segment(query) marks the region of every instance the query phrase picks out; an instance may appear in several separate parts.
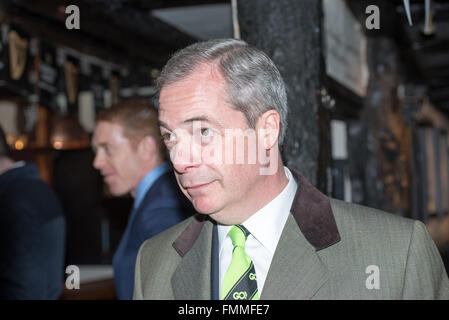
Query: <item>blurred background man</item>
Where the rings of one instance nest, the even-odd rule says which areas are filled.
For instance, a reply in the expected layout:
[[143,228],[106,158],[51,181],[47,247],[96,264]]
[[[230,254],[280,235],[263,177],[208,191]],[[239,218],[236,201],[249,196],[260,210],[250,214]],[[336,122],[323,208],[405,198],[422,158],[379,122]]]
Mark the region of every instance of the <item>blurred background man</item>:
[[157,111],[153,103],[145,99],[131,99],[122,102],[100,113],[97,118],[92,143],[96,155],[93,163],[94,167],[100,171],[112,195],[121,196],[129,193],[134,199],[133,208],[129,217],[127,227],[113,258],[114,280],[118,299],[132,299],[134,284],[134,268],[138,250],[141,244],[147,239],[178,223],[193,213],[193,209],[178,187],[169,163],[165,161],[165,148],[161,140],[157,122]]
[[39,178],[38,170],[34,164],[28,164],[22,161],[16,162],[11,158],[3,130],[0,127],[0,284],[0,299],[58,299],[62,291],[65,248],[65,219],[59,201],[48,185]]

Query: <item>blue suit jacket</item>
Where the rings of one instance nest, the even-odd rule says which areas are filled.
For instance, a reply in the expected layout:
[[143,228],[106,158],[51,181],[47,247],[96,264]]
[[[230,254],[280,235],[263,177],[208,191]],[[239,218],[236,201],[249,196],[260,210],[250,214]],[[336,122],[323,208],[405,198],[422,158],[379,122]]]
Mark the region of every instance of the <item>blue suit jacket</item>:
[[11,169],[0,175],[0,300],[5,299],[58,299],[61,293],[64,279],[65,232],[65,218],[60,204],[55,194],[46,183],[39,179],[38,170],[34,164],[27,164],[23,166]]
[[118,299],[132,299],[134,287],[134,271],[137,254],[140,247],[143,242],[194,214],[195,212],[191,204],[180,190],[175,178],[172,170],[161,175],[153,184],[147,192],[140,205],[136,208],[136,212],[130,216],[127,227],[113,258],[114,280]]

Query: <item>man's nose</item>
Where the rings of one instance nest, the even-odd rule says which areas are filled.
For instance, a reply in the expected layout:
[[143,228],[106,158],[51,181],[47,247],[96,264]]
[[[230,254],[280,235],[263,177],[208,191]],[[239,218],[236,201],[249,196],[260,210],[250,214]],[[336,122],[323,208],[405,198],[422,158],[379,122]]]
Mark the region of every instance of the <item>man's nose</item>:
[[100,156],[100,152],[97,152],[95,155],[93,162],[93,167],[96,169],[101,170],[101,168],[104,162],[104,159],[103,161],[101,154]]
[[186,141],[178,142],[170,151],[170,157],[173,164],[174,169],[179,173],[185,173],[192,169],[200,166],[202,157],[201,150],[201,145],[193,142],[192,139],[186,139]]

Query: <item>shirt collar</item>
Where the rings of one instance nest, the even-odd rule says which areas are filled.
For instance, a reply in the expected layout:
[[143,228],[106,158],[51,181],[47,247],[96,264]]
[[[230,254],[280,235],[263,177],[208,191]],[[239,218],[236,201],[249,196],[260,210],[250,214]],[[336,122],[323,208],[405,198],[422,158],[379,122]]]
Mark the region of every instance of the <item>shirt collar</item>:
[[142,180],[140,182],[136,190],[136,194],[134,203],[133,207],[134,209],[138,208],[144,197],[147,192],[156,180],[162,175],[170,169],[170,166],[168,162],[164,162],[146,174]]
[[[252,215],[246,221],[242,223],[259,242],[272,254],[274,254],[275,250],[284,226],[290,212],[290,210],[297,188],[297,184],[290,171],[287,167],[284,167],[285,175],[289,181],[287,185],[278,196],[277,196],[265,206]],[[226,236],[232,226],[218,225],[218,231],[219,247],[221,251]]]
[[15,162],[9,169],[13,169],[25,166],[26,165],[25,161],[17,161],[19,162]]

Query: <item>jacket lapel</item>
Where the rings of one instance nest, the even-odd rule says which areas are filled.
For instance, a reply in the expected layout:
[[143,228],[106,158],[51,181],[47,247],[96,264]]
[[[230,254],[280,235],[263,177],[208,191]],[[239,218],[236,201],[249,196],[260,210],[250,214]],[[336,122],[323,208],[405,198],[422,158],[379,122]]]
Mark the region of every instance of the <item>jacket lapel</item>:
[[289,215],[271,264],[262,292],[261,299],[310,299],[328,279],[328,270],[317,255],[314,247],[310,245],[300,231],[292,215]]
[[[195,219],[187,229],[198,232],[197,238],[191,240],[193,244],[187,252],[182,252],[175,247],[180,255],[183,257],[180,262],[172,277],[171,282],[174,298],[178,300],[200,300],[211,299],[211,252],[213,224],[209,222],[200,222]],[[182,235],[179,239],[178,240],[182,239]],[[180,241],[177,241],[180,246]]]
[[298,183],[298,189],[292,204],[291,211],[276,249],[262,292],[261,299],[310,299],[327,280],[329,276],[327,268],[320,259],[316,252],[332,245],[340,241],[340,236],[330,204],[329,198],[314,187],[296,170],[290,169]]
[[298,182],[298,188],[290,211],[302,233],[307,240],[317,251],[328,247],[340,241],[340,236],[330,203],[329,198],[323,194],[306,180],[297,170],[290,169],[292,173]]

